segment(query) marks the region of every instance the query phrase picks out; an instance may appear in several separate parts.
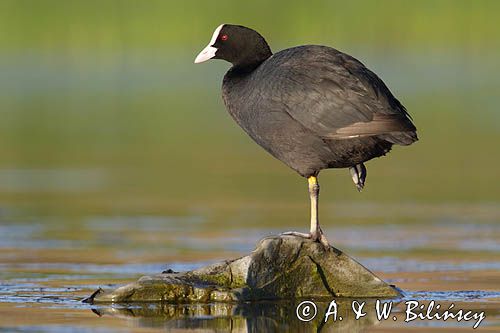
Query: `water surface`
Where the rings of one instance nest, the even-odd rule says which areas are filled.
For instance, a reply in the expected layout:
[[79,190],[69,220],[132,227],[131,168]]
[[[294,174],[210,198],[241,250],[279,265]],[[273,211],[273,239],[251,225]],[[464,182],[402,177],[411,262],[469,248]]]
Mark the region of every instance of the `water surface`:
[[[412,299],[486,312],[480,330],[500,331],[500,184],[498,144],[500,140],[498,93],[500,73],[495,2],[453,2],[453,11],[443,3],[427,6],[395,2],[385,5],[366,3],[360,7],[327,1],[319,6],[286,3],[288,11],[254,11],[241,7],[237,16],[232,2],[216,9],[211,4],[148,2],[116,6],[109,2],[62,2],[50,7],[44,2],[2,2],[0,14],[0,200],[0,332],[59,332],[256,331],[393,331],[471,331],[471,322],[416,321],[403,323],[404,302]],[[261,237],[289,230],[304,231],[308,225],[308,199],[305,181],[259,148],[237,127],[224,110],[220,96],[220,81],[228,66],[220,61],[194,67],[193,58],[211,35],[204,28],[224,21],[250,22],[268,33],[274,49],[308,43],[328,44],[354,55],[380,75],[410,112],[419,131],[420,141],[410,147],[396,147],[387,157],[369,161],[366,190],[358,194],[346,170],[322,171],[320,215],[323,227],[332,244],[354,257],[382,278],[404,290],[404,299],[395,300],[395,320],[379,322],[370,313],[365,319],[331,323],[301,323],[293,316],[297,302],[192,305],[138,304],[93,307],[80,301],[98,288],[112,288],[167,269],[181,271],[249,253]],[[179,34],[186,21],[193,25]]]

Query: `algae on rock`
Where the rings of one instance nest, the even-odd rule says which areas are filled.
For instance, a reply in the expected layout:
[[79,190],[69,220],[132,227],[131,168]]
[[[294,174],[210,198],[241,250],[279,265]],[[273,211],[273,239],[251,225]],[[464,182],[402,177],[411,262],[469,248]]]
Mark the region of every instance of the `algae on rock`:
[[112,302],[157,302],[178,303],[195,302],[199,303],[218,302],[232,302],[256,300],[278,300],[283,299],[349,297],[363,298],[369,297],[392,298],[402,296],[395,287],[387,284],[360,264],[339,250],[333,247],[326,248],[319,243],[296,236],[283,235],[265,238],[259,242],[256,249],[248,255],[240,258],[211,265],[193,271],[178,273],[174,272],[142,277],[136,282],[107,292],[99,290],[84,301],[91,303]]

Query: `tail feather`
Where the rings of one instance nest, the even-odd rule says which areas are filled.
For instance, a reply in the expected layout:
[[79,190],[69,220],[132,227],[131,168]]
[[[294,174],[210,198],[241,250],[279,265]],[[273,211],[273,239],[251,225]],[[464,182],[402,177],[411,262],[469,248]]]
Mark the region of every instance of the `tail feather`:
[[394,132],[386,134],[379,135],[380,138],[394,144],[403,145],[409,145],[419,140],[416,131],[406,131],[404,132]]

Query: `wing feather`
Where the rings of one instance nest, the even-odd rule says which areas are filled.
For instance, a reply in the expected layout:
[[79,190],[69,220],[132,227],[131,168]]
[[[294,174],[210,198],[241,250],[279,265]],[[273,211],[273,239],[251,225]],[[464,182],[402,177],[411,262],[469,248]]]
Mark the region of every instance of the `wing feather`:
[[354,137],[377,135],[399,132],[415,132],[416,129],[404,107],[393,95],[380,78],[356,59],[332,48],[320,46],[303,46],[282,51],[287,53],[283,55],[275,54],[279,59],[273,68],[275,80],[268,86],[267,93],[271,92],[275,101],[279,101],[289,115],[308,129],[327,139],[344,139]]

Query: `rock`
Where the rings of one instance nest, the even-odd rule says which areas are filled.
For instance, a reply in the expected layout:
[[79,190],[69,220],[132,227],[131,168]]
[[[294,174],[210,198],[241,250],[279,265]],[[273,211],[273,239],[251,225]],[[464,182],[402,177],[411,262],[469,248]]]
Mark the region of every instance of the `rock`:
[[299,237],[282,235],[270,237],[261,240],[256,249],[249,255],[233,260],[219,263],[188,272],[159,274],[154,276],[144,276],[134,283],[123,286],[108,292],[98,290],[83,302],[90,303],[117,302],[157,302],[178,303],[195,302],[199,303],[218,302],[228,302],[306,298],[322,298],[343,297],[360,298],[369,297],[388,298],[401,297],[400,292],[394,287],[386,283],[353,259],[334,247],[327,248],[316,242]]

